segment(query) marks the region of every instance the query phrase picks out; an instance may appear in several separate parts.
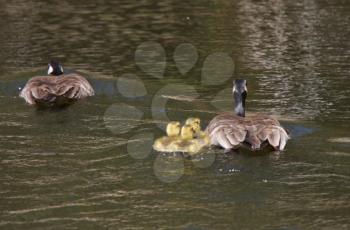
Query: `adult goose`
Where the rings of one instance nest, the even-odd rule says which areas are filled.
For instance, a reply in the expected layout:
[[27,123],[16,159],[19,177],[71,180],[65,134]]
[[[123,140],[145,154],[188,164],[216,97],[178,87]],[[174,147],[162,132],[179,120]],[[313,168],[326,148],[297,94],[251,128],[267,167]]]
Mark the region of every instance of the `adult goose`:
[[50,107],[53,106],[63,106],[71,104],[76,101],[94,95],[94,91],[92,87],[88,81],[82,76],[76,73],[64,74],[63,69],[59,62],[52,60],[48,66],[48,76],[37,76],[30,79],[20,93],[20,97],[24,98],[27,103],[31,105]]
[[266,115],[258,115],[247,117],[245,117],[245,101],[247,94],[247,87],[246,80],[234,80],[233,95],[235,103],[234,108],[235,114],[231,113],[222,113],[213,118],[206,129],[206,132],[209,136],[212,145],[220,146],[227,150],[237,148],[241,145],[248,146],[252,151],[261,149],[268,145],[272,146],[276,150],[283,150],[289,137],[287,132],[276,119]]

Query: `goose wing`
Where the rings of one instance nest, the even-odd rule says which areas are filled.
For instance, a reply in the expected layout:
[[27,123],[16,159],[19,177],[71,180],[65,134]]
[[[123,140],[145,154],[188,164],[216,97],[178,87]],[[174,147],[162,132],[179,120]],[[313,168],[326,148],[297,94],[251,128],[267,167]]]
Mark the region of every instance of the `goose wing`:
[[[256,115],[256,116],[248,118],[250,127],[248,128],[250,135],[254,138],[247,140],[254,148],[254,144],[253,139],[257,144],[260,140],[260,144],[266,142],[266,141],[277,150],[283,150],[289,138],[287,131],[282,127],[278,120],[270,116],[264,115]],[[261,145],[258,147],[261,148]]]
[[263,148],[262,144],[267,142],[276,149],[283,150],[289,137],[286,131],[277,120],[272,117],[264,115],[257,115],[247,118],[243,118],[229,113],[226,113],[215,116],[209,124],[206,130],[211,140],[211,144],[220,146],[226,149],[230,149],[236,147],[241,144],[244,144],[254,150]]
[[268,141],[271,146],[278,150],[283,150],[286,144],[288,139],[290,138],[288,134],[284,128],[280,126],[272,125],[266,125],[258,131],[256,135],[262,142],[267,141]]
[[68,99],[76,100],[84,98],[90,96],[94,96],[94,90],[86,79],[80,75],[76,74],[70,74],[57,77],[49,76],[42,76],[34,77],[28,81],[25,87],[21,90],[20,97],[24,98],[28,104],[34,105],[40,102],[55,102],[56,98],[64,97]]
[[211,144],[215,145],[220,146],[226,149],[231,149],[236,147],[242,143],[245,139],[247,134],[247,130],[245,128],[244,124],[244,120],[237,116],[230,114],[220,114],[212,119],[207,128],[206,131],[210,138]]
[[52,88],[52,93],[58,96],[64,96],[71,99],[80,99],[85,98],[89,96],[93,96],[94,95],[94,91],[90,84],[83,76],[76,74],[69,74],[62,77],[56,78],[56,83],[55,87]]
[[48,79],[52,77],[44,76],[37,76],[39,77],[34,77],[30,79],[20,93],[20,97],[24,98],[27,103],[33,105],[35,105],[37,100],[42,100],[49,101],[53,99],[52,95],[51,94],[51,88],[55,86],[54,80]]

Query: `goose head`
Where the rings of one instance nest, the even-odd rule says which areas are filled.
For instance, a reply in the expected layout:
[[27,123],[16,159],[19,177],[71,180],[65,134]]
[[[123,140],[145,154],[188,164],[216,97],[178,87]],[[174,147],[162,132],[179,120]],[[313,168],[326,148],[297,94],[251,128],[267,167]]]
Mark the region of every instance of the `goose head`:
[[235,103],[234,108],[236,115],[243,117],[245,117],[245,100],[247,96],[247,85],[246,80],[240,79],[238,79],[234,81],[233,88],[233,95]]
[[62,75],[63,73],[63,68],[58,61],[54,60],[51,60],[49,64],[48,65],[48,75],[59,76],[57,75]]
[[184,125],[181,129],[181,139],[185,140],[189,140],[193,139],[194,135],[194,131],[191,125]]
[[174,121],[167,123],[166,131],[167,135],[167,136],[172,137],[179,136],[180,132],[180,122]]

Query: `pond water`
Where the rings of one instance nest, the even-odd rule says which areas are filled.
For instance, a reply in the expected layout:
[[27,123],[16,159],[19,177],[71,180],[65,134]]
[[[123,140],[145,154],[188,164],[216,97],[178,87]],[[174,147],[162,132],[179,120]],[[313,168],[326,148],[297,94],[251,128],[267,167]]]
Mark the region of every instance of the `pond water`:
[[[151,0],[135,1],[32,1],[17,0],[0,2],[0,229],[263,229],[349,229],[350,197],[350,80],[350,3],[344,0],[326,1],[238,0],[198,1]],[[162,128],[168,119],[182,121],[190,116],[201,117],[203,129],[216,112],[232,110],[230,91],[233,78],[245,78],[248,82],[247,110],[250,114],[261,112],[277,116],[293,135],[284,152],[255,155],[244,152],[225,155],[221,149],[209,149],[194,159],[158,154],[150,149],[154,138],[164,134]],[[31,76],[45,73],[48,60],[53,57],[59,59],[68,71],[80,71],[86,74],[96,91],[96,96],[63,110],[37,110],[27,105],[18,96],[19,90]]]

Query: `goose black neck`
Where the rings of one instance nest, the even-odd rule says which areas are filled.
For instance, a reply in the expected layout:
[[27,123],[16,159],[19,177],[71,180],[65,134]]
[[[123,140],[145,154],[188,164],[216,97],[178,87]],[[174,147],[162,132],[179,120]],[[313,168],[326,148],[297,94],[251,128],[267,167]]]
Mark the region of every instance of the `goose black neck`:
[[245,117],[245,100],[247,95],[246,92],[241,93],[237,92],[234,92],[233,94],[235,103],[234,107],[234,111],[236,115],[241,117]]

